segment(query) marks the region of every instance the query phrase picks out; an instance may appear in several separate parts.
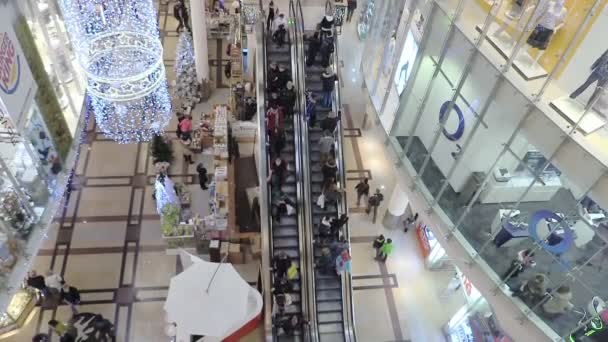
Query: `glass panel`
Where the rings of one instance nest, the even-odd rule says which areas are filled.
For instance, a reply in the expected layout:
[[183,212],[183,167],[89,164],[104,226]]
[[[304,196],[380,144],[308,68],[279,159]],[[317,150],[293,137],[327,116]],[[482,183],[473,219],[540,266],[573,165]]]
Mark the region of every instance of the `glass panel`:
[[[553,72],[560,72],[560,60],[566,58],[565,62],[571,67],[576,68],[578,73],[583,73],[575,79],[582,81],[588,73],[590,65],[587,61],[581,64],[568,53],[568,49],[575,46],[578,42],[574,40],[578,32],[584,32],[584,21],[595,0],[572,1],[558,0],[540,0],[535,7],[524,10],[521,16],[525,23],[519,26],[524,28],[521,34],[521,49],[516,53],[513,63],[514,68],[526,82],[529,94],[537,93],[545,77]],[[552,99],[564,96],[573,91],[573,87],[577,82],[567,78],[555,84],[556,88],[549,91],[548,97]],[[598,57],[604,52],[605,46],[597,46],[591,50],[584,50],[586,55],[592,55],[587,60]],[[560,83],[565,87],[560,96],[559,88]]]

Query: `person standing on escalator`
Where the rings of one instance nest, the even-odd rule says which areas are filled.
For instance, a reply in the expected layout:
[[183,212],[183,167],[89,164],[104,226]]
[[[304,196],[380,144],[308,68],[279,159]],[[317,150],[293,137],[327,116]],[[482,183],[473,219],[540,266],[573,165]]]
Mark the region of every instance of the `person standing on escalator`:
[[279,9],[277,8],[276,8],[273,1],[270,1],[268,10],[267,27],[267,31],[270,31],[275,18],[275,11]]

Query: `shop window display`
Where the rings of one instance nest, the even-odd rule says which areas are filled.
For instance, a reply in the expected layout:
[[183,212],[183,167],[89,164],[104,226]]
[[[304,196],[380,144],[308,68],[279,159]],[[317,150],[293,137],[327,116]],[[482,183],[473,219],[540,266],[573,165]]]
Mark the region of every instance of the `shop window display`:
[[365,40],[368,36],[372,19],[374,16],[376,4],[375,5],[375,0],[368,0],[362,8],[361,12],[360,17],[357,24],[357,29],[358,35],[361,40]]

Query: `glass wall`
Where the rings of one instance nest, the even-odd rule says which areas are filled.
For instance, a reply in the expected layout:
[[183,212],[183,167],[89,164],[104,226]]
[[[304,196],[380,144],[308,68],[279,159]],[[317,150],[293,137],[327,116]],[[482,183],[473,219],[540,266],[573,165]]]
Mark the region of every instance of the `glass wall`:
[[[603,264],[607,256],[608,202],[608,142],[607,118],[608,54],[604,36],[608,30],[607,1],[549,1],[450,0],[427,3],[423,23],[417,33],[418,13],[412,21],[401,20],[398,32],[405,32],[396,45],[403,47],[384,100],[374,105],[383,124],[389,122],[389,141],[402,160],[403,170],[414,177],[417,190],[425,196],[430,206],[469,250],[472,259],[486,269],[502,290],[525,308],[522,313],[534,321],[553,339],[563,339],[596,329],[601,337],[597,320],[608,294],[602,286],[608,279]],[[375,42],[375,54],[366,49],[367,61],[377,60],[383,46],[391,43],[389,38]],[[377,79],[366,82],[373,101],[376,94],[369,84],[382,84],[382,76],[377,72],[365,76]],[[395,121],[382,121],[392,115]]]
[[73,68],[69,41],[66,36],[61,17],[55,10],[55,1],[29,0],[25,1],[0,2],[0,219],[0,265],[4,271],[0,274],[0,307],[4,308],[10,302],[11,296],[18,289],[29,266],[30,257],[35,254],[56,211],[63,203],[63,195],[70,171],[74,165],[84,120],[80,116],[83,107],[84,91],[82,78]]

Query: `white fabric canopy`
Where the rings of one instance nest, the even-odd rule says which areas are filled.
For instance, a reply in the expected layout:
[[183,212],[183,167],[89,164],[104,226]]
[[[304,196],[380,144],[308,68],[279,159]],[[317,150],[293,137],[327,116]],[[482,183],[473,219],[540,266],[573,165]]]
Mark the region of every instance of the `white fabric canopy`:
[[[223,337],[234,329],[234,326],[246,319],[248,298],[251,287],[237,272],[231,264],[225,263],[221,264],[208,262],[190,255],[193,263],[181,273],[171,279],[168,296],[164,307],[170,321],[176,323],[179,330],[185,333],[215,337]],[[213,275],[217,269],[217,272],[208,292],[206,290]],[[182,260],[187,259],[185,251],[182,256]]]

